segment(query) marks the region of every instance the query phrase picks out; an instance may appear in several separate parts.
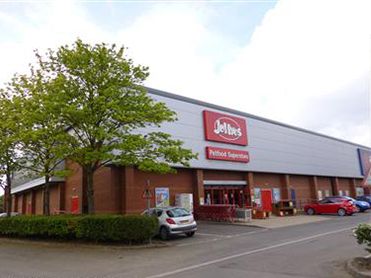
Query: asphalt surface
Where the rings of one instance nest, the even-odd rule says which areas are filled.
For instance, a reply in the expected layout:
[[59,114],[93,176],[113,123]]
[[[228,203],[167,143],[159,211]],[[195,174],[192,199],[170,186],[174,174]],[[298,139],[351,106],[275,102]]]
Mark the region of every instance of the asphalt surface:
[[108,278],[121,277],[141,277],[145,278],[178,277],[182,278],[203,277],[209,278],[228,277],[232,278],[251,277],[350,277],[344,270],[343,265],[347,259],[366,254],[362,247],[358,245],[350,230],[359,223],[371,222],[371,212],[364,214],[359,214],[349,217],[327,216],[328,220],[319,222],[273,229],[206,223],[200,223],[198,233],[192,238],[183,237],[171,239],[165,247],[135,248],[130,248],[119,246],[103,246],[57,243],[49,243],[0,239],[0,277],[10,277],[14,278],[27,277],[104,277]]

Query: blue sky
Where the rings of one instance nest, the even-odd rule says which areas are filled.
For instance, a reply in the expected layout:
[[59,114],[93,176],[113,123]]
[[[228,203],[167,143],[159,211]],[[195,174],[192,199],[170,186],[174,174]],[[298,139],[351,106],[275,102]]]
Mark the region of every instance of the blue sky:
[[364,145],[371,145],[370,99],[371,5],[369,0],[297,0],[263,1],[101,1],[26,1],[10,2],[0,0],[0,84],[8,81],[14,73],[25,73],[29,63],[33,61],[33,50],[38,49],[42,52],[49,48],[56,48],[63,44],[70,44],[78,37],[90,43],[103,42],[128,46],[127,55],[136,62],[150,67],[150,76],[146,82],[147,86],[225,106]]

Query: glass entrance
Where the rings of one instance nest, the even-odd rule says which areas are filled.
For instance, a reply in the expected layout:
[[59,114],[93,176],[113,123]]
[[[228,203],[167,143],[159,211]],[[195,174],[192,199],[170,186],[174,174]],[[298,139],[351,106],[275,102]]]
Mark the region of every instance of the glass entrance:
[[245,198],[244,194],[243,189],[242,187],[218,187],[214,186],[216,187],[211,187],[205,188],[205,203],[209,205],[225,204],[236,205],[239,207],[243,207],[245,203]]

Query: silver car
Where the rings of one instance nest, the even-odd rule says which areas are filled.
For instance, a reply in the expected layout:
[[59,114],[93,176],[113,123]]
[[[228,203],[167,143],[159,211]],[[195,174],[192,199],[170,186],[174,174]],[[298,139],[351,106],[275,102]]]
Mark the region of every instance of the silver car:
[[162,208],[152,208],[148,210],[145,210],[142,214],[153,216],[157,217],[159,221],[159,235],[161,239],[165,240],[169,238],[169,236],[174,235],[184,234],[189,237],[192,237],[195,233],[197,229],[197,224],[192,214],[187,210],[183,208],[179,207],[166,207]]

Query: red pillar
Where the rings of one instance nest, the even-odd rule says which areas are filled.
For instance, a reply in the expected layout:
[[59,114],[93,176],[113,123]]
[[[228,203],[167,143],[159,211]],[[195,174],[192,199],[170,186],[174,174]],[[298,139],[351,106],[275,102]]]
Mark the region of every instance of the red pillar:
[[124,170],[124,176],[122,192],[122,214],[126,214],[130,213],[131,208],[131,204],[133,196],[132,191],[133,193],[134,185],[134,168],[132,167],[125,167]]
[[27,202],[25,193],[24,192],[21,196],[22,200],[22,205],[21,212],[22,214],[26,214]]
[[254,192],[254,176],[253,172],[248,172],[246,178],[247,186],[245,186],[244,190],[244,194],[246,202],[246,205],[251,206],[252,206],[252,199]]
[[354,198],[356,197],[356,182],[354,178],[350,179],[349,178],[350,190],[350,196]]
[[316,176],[314,176],[310,178],[311,194],[311,198],[315,200],[318,200],[319,196],[318,198],[318,180]]
[[291,199],[290,192],[290,176],[287,174],[285,174],[282,178],[282,199]]
[[196,169],[195,172],[194,194],[195,198],[194,199],[194,204],[197,206],[205,203],[204,184],[204,175],[203,170],[199,169]]
[[18,212],[18,200],[19,196],[15,194],[13,195],[14,197],[14,206],[13,207],[15,212]]
[[31,192],[31,214],[34,215],[35,215],[36,209],[36,193],[33,189]]
[[339,195],[339,181],[337,177],[335,177],[331,179],[332,194],[336,196],[337,195]]
[[59,185],[58,183],[58,188],[59,204],[59,211],[65,211],[66,207],[65,189],[65,185],[64,183],[60,183]]

